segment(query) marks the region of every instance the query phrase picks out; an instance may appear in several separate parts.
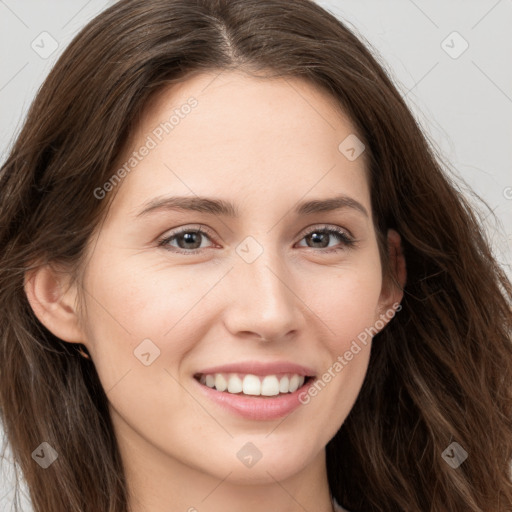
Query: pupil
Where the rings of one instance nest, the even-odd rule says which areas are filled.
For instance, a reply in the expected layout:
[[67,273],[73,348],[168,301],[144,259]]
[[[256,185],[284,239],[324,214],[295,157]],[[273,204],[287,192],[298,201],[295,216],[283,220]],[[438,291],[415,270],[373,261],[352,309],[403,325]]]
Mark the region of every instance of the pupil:
[[[326,244],[322,244],[322,241],[318,239],[321,239],[323,236],[324,238],[326,237],[326,233],[321,233],[315,232],[310,235],[310,236],[313,240],[313,243],[316,244],[321,244],[321,247],[325,247],[327,246]],[[325,238],[324,241],[325,243]]]
[[[199,234],[197,233],[192,232],[188,232],[181,235],[184,240],[184,244],[192,244],[195,246],[193,247],[188,246],[184,247],[180,247],[183,248],[193,248],[191,249],[198,248],[200,245],[200,241],[198,244],[197,239],[194,244],[194,237],[198,237],[199,240]],[[182,245],[181,243],[180,246]]]

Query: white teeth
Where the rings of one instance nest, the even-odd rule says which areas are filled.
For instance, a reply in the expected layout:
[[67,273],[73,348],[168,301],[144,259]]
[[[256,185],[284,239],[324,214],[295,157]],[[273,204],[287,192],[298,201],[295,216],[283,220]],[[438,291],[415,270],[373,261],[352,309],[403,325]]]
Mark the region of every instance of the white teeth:
[[256,376],[248,374],[244,377],[243,382],[243,393],[247,395],[261,395],[261,383],[260,379]]
[[221,374],[216,374],[215,377],[215,388],[219,391],[225,391],[227,388],[227,382],[223,375]]
[[281,378],[279,386],[279,391],[282,393],[287,393],[289,390],[289,378],[286,376],[285,376]]
[[299,385],[299,376],[297,375],[293,375],[290,380],[289,387],[289,391],[292,392],[296,391],[298,389]]
[[304,384],[305,380],[305,376],[301,376],[297,374],[292,374],[282,375],[280,378],[275,375],[269,375],[262,377],[251,374],[242,375],[234,373],[228,374],[217,373],[215,374],[201,375],[199,381],[204,385],[222,392],[228,392],[234,394],[240,393],[252,396],[275,396],[281,393],[284,394],[294,392]]
[[261,395],[268,396],[274,396],[279,394],[279,390],[280,384],[276,376],[266,376],[263,380],[261,387]]
[[242,392],[243,388],[242,384],[242,380],[235,374],[233,374],[229,376],[228,385],[228,392],[235,394],[238,393]]

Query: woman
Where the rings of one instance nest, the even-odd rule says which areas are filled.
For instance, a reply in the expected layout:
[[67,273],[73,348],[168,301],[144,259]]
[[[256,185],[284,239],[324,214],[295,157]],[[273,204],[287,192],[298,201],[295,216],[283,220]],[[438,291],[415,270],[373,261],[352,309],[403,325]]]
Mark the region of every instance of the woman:
[[36,97],[23,128],[0,174],[0,346],[1,350],[0,401],[6,436],[26,480],[35,512],[68,510],[117,512],[204,511],[512,511],[512,408],[511,285],[494,259],[474,213],[452,183],[394,86],[371,54],[343,24],[313,2],[277,0],[122,0],[95,18],[66,49]]

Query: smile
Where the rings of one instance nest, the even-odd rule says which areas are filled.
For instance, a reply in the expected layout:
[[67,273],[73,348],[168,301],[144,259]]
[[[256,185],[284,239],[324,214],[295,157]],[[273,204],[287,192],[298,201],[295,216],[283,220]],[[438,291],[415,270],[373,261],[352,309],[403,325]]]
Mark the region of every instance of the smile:
[[227,373],[215,373],[213,374],[196,374],[195,377],[200,383],[212,389],[222,392],[233,394],[241,394],[251,396],[259,396],[268,397],[292,393],[301,388],[310,377],[294,373],[284,374],[259,375],[249,374]]
[[315,370],[302,365],[284,361],[278,362],[267,362],[247,361],[202,369],[194,374],[192,381],[196,384],[198,393],[210,402],[214,408],[218,408],[219,413],[259,422],[264,421],[276,420],[290,414],[297,409],[307,410],[300,399],[301,394],[308,392],[309,387],[316,381]]

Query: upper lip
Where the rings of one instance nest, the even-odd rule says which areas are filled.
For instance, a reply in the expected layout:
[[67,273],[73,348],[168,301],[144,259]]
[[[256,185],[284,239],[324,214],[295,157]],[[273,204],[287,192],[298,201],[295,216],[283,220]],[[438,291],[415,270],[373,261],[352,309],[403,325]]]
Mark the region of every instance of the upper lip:
[[299,376],[314,377],[316,372],[312,369],[306,366],[284,361],[270,362],[266,363],[257,361],[247,361],[245,362],[233,363],[206,368],[196,372],[196,375],[201,374],[230,373],[251,374],[260,376],[271,375],[281,373],[298,374]]

